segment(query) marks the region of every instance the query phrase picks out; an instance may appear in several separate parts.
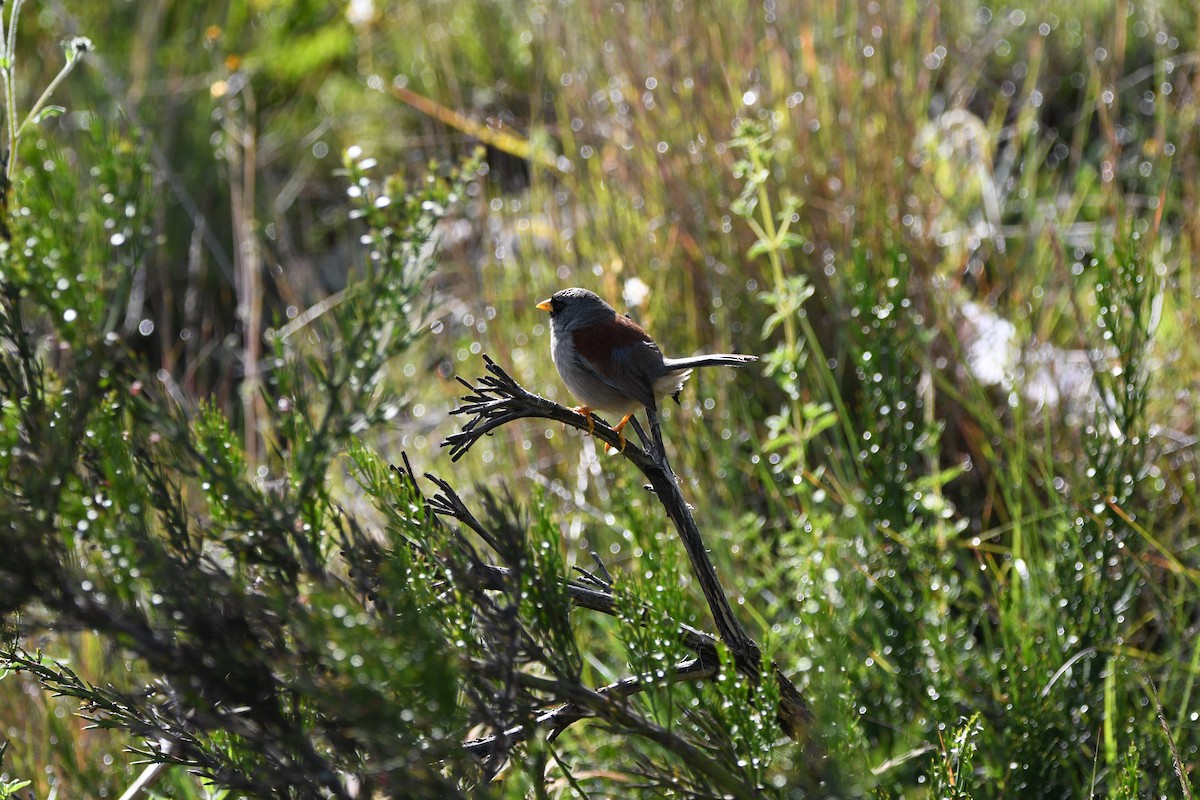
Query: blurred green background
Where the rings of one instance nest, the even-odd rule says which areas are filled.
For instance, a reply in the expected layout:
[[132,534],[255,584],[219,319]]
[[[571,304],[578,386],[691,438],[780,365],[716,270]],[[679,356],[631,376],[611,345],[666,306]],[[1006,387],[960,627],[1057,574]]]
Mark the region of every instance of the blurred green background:
[[[1200,760],[1200,528],[1196,521],[1197,293],[1200,13],[1188,2],[720,2],[347,2],[142,0],[93,4],[29,1],[21,33],[30,94],[57,72],[64,35],[88,34],[97,47],[55,97],[68,111],[46,125],[69,143],[95,114],[149,147],[157,205],[146,234],[153,239],[126,312],[146,359],[182,396],[211,398],[240,422],[249,452],[261,449],[260,336],[336,299],[357,248],[347,224],[341,152],[355,145],[386,170],[411,174],[486,146],[487,172],[440,234],[441,262],[431,287],[438,313],[394,379],[409,395],[402,414],[372,438],[383,456],[527,495],[541,485],[557,505],[570,563],[594,549],[612,556],[610,568],[634,571],[663,521],[626,467],[588,439],[528,420],[505,428],[453,467],[437,445],[459,423],[448,413],[487,353],[534,391],[573,405],[554,373],[540,299],[567,285],[590,287],[643,324],[670,355],[722,350],[762,355],[761,369],[695,375],[664,425],[669,451],[740,612],[814,702],[817,737],[851,794],[923,797],[1183,796]],[[116,735],[79,730],[67,705],[25,695],[14,680],[0,685],[11,772],[34,778],[38,796],[110,796],[136,772]],[[76,655],[95,680],[122,664],[83,636]],[[976,748],[969,778],[957,770],[956,736]],[[183,774],[160,789],[171,796],[204,796]],[[802,767],[779,756],[777,774]]]

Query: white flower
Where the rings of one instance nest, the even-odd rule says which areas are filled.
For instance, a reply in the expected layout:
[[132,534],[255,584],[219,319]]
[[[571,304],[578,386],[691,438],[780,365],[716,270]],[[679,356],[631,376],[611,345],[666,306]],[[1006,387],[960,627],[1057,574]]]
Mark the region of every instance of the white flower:
[[371,22],[376,13],[374,0],[350,0],[345,12],[346,19],[351,25],[358,26]]
[[650,293],[650,287],[643,281],[640,278],[634,277],[627,280],[624,285],[623,292],[623,298],[627,306],[631,308],[639,308],[644,304]]

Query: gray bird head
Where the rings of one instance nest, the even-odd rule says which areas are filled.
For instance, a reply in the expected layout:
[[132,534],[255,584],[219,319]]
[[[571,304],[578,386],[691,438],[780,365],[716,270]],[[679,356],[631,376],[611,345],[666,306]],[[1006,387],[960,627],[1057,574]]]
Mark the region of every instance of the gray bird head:
[[616,316],[616,311],[595,293],[581,288],[568,288],[557,292],[549,298],[539,303],[536,307],[550,313],[552,325],[557,332],[570,332],[580,328],[585,328],[612,319]]

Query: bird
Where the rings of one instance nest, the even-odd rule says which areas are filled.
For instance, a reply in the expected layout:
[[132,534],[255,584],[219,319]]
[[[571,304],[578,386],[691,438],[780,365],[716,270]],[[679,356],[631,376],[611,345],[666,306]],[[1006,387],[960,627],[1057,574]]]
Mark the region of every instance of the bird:
[[[563,382],[581,404],[572,410],[587,417],[589,433],[595,433],[591,413],[596,410],[622,415],[614,429],[618,434],[621,451],[625,446],[624,427],[631,421],[639,408],[645,407],[660,452],[662,448],[656,413],[660,401],[669,396],[677,401],[683,384],[694,369],[712,366],[743,366],[757,360],[757,356],[736,354],[717,354],[678,358],[665,357],[660,348],[647,332],[631,319],[620,314],[597,294],[583,288],[565,288],[537,304],[537,308],[550,314],[552,359]],[[634,427],[642,434],[635,420]]]

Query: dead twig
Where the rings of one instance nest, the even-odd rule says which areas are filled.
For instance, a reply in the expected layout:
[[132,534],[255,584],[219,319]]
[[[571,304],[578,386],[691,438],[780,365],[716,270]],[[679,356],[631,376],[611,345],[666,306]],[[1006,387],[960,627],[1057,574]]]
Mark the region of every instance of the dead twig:
[[[658,685],[710,679],[716,675],[718,666],[701,658],[694,658],[675,666],[665,677],[657,678],[651,675],[631,676],[595,690],[595,695],[616,700],[625,698]],[[546,710],[536,716],[533,721],[535,725],[549,727],[548,740],[552,741],[573,723],[582,719],[595,716],[595,712],[580,702],[566,702]],[[507,751],[512,746],[526,740],[531,733],[525,726],[517,725],[498,733],[465,742],[463,746],[467,751],[485,758]]]

